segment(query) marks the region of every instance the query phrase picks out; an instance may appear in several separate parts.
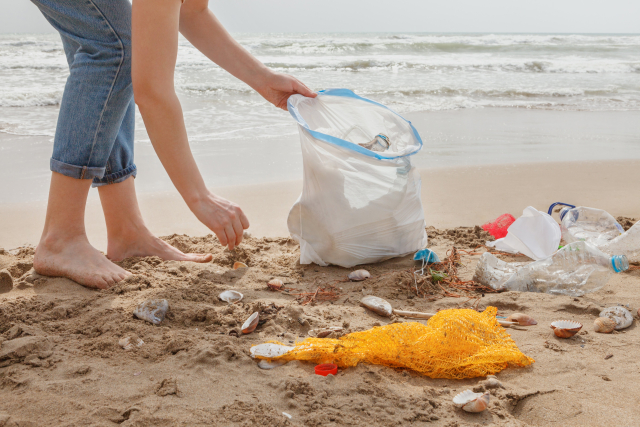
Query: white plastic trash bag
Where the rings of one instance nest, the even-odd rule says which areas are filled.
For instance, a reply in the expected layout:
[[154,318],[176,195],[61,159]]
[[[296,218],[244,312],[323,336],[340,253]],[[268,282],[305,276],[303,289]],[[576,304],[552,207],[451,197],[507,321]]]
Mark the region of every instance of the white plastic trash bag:
[[557,251],[561,238],[561,229],[554,219],[549,215],[530,206],[523,210],[523,215],[514,222],[508,229],[508,233],[505,237],[492,242],[487,242],[487,246],[495,247],[498,250],[513,253],[521,253],[535,260],[538,260],[549,257]]
[[288,225],[291,236],[301,244],[300,264],[337,265],[345,267],[376,262],[414,252],[427,246],[424,215],[420,195],[421,182],[418,172],[411,166],[410,157],[422,148],[422,141],[411,123],[383,105],[359,96],[347,89],[333,89],[320,92],[316,99],[295,95],[289,98],[288,109],[299,125],[304,170],[302,193],[290,211]]

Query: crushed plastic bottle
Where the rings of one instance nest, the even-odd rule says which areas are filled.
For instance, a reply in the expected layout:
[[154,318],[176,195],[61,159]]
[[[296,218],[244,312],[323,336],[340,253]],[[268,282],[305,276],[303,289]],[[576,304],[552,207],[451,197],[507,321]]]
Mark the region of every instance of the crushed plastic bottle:
[[[607,212],[601,209],[586,207],[576,207],[572,205],[568,205],[560,211],[562,237],[566,243],[570,243],[578,241],[586,241],[599,248],[624,233],[624,230],[614,217]],[[548,209],[551,211],[556,204],[554,204]]]
[[622,226],[616,221],[614,217],[604,210],[586,207],[578,207],[562,203],[554,203],[549,209],[549,213],[557,205],[566,205],[560,212],[562,235],[565,242],[585,241],[594,245],[604,252],[611,255],[622,254],[626,256],[629,262],[640,262],[640,227],[639,222],[625,232]]
[[600,247],[601,250],[608,254],[615,253],[623,254],[627,257],[628,261],[636,263],[640,262],[640,220],[624,233]]
[[506,263],[487,252],[483,254],[478,263],[474,277],[474,280],[498,290],[537,292],[573,296],[579,296],[602,289],[614,272],[622,272],[629,268],[628,258],[624,255],[608,255],[589,243],[582,241],[568,244],[551,256],[528,264],[522,263]]

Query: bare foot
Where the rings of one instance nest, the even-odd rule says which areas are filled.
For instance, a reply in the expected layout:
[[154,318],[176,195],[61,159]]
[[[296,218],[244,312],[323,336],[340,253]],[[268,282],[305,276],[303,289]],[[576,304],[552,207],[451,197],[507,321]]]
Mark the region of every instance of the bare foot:
[[111,260],[116,261],[120,261],[126,258],[131,257],[157,256],[164,260],[188,261],[202,263],[211,261],[213,257],[212,254],[186,254],[162,240],[156,237],[146,228],[140,232],[123,234],[116,236],[109,236],[107,252],[107,257]]
[[85,235],[68,239],[64,239],[49,237],[43,237],[36,249],[34,259],[34,269],[37,273],[45,276],[66,277],[84,286],[92,288],[107,289],[131,274],[109,260],[89,243]]

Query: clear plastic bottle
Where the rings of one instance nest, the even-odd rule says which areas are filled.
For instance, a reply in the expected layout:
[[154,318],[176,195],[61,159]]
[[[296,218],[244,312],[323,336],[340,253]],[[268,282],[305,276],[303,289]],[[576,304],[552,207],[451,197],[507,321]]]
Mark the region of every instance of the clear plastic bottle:
[[600,247],[624,233],[624,230],[614,217],[604,210],[586,207],[566,207],[560,211],[562,237],[566,243],[570,243],[578,241],[586,241],[598,247]]
[[635,224],[623,234],[608,242],[601,246],[600,249],[606,253],[610,254],[614,253],[623,254],[628,258],[628,261],[636,263],[640,262],[640,221]]
[[505,289],[511,291],[519,291],[540,292],[573,296],[579,296],[602,289],[614,272],[622,272],[629,268],[628,258],[624,255],[608,255],[589,243],[582,241],[570,243],[551,256],[528,264],[518,263],[506,263],[487,252],[480,259],[473,279],[496,289]]

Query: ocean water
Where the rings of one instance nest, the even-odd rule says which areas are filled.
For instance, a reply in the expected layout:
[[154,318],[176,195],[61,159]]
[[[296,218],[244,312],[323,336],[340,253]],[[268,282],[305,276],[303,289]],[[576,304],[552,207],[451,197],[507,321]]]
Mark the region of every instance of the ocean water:
[[[574,119],[574,128],[580,128],[581,112],[603,112],[607,118],[616,112],[635,118],[640,110],[640,35],[537,34],[235,34],[240,43],[272,69],[294,75],[316,90],[344,86],[413,118],[419,111],[450,119],[420,128],[426,147],[416,158],[416,164],[425,167],[480,163],[601,158],[640,156],[640,143],[635,127],[626,128],[624,120],[615,120],[617,129],[589,121],[589,133],[579,138],[603,136],[584,153],[575,155],[575,138],[565,135],[531,150],[530,131],[499,134],[476,120],[480,137],[472,138],[475,129],[465,129],[465,137],[456,136],[455,112],[516,110],[561,111]],[[296,127],[288,114],[269,105],[251,89],[222,70],[182,39],[176,69],[176,87],[181,100],[192,148],[210,186],[299,178],[301,167]],[[48,172],[47,161],[68,69],[58,35],[0,35],[0,133],[7,134],[0,144],[0,162],[37,167],[37,175]],[[171,188],[156,159],[139,114],[136,133],[138,165],[151,178],[141,182],[147,191],[156,191]]]

